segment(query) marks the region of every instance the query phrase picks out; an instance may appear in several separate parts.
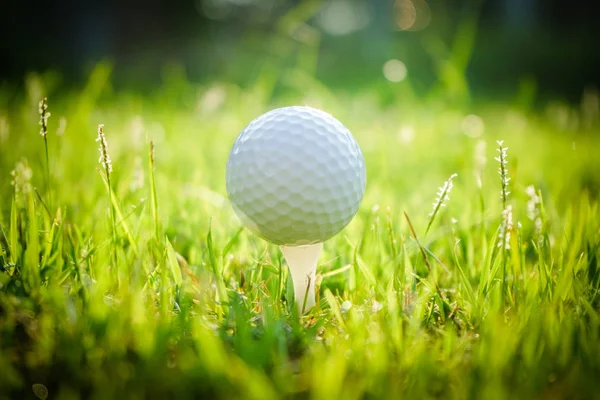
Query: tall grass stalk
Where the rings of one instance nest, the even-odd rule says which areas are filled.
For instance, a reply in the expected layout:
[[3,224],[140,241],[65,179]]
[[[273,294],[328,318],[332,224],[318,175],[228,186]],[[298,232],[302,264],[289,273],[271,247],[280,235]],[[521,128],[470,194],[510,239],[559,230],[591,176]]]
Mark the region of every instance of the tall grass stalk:
[[486,149],[486,143],[484,140],[480,140],[475,147],[475,152],[474,156],[475,160],[475,172],[476,184],[478,189],[479,199],[479,203],[481,218],[480,228],[481,230],[481,236],[485,237],[486,220],[485,219],[485,197],[483,189],[483,176],[485,171],[485,167],[487,160],[485,153]]
[[51,115],[48,111],[47,99],[45,96],[39,103],[39,109],[38,109],[40,117],[39,125],[41,126],[40,131],[40,135],[44,138],[45,156],[45,160],[46,187],[48,199],[48,203],[51,209],[52,205],[50,174],[49,157],[49,153],[47,135],[48,131],[47,124],[48,120]]
[[149,176],[151,195],[151,204],[154,227],[155,238],[157,243],[160,243],[161,236],[160,231],[158,212],[158,202],[156,186],[155,179],[155,146],[153,140],[151,140],[149,146],[148,160],[149,164]]
[[507,279],[507,266],[508,252],[510,249],[511,234],[514,228],[512,206],[508,205],[504,210],[502,214],[502,220],[499,232],[499,236],[498,245],[500,248],[502,260],[502,295],[504,300],[507,293],[506,289]]
[[[449,318],[455,323],[457,329],[460,330],[461,326],[455,317],[457,311],[456,304],[455,309],[451,310],[450,306],[446,297],[443,293],[438,283],[437,278],[434,278],[434,284],[436,292],[440,300],[441,304],[441,312]],[[428,255],[426,250],[419,240],[417,236],[416,232],[410,219],[407,213],[404,211],[404,215],[409,227],[410,232],[418,247],[423,258],[426,267],[430,275],[432,272],[432,267],[430,263]]]
[[117,238],[116,215],[113,199],[113,192],[111,178],[112,171],[113,169],[111,160],[108,151],[108,143],[104,131],[104,125],[99,123],[98,128],[96,142],[99,142],[99,162],[101,166],[101,173],[103,173],[107,183],[107,187],[109,204],[109,214],[112,236],[112,246],[113,250],[112,255],[114,264],[113,268],[117,268],[118,264],[117,251]]
[[499,154],[495,159],[499,164],[498,172],[501,179],[501,197],[503,209],[501,223],[499,231],[498,246],[500,249],[502,260],[502,297],[505,305],[507,292],[506,288],[507,274],[507,253],[510,248],[511,231],[513,230],[512,207],[511,205],[507,205],[508,197],[510,193],[509,188],[510,177],[508,175],[507,147],[503,147],[503,141],[497,141],[498,146],[497,150]]

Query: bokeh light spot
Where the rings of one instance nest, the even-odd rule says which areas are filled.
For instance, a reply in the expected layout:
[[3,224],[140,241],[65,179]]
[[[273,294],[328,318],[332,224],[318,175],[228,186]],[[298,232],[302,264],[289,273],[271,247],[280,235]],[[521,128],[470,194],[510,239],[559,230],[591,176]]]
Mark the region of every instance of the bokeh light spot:
[[396,23],[401,30],[407,30],[411,28],[414,24],[417,16],[415,7],[412,0],[396,0],[394,7],[394,10],[396,18]]
[[345,0],[336,0],[331,2],[325,6],[318,16],[318,20],[319,24],[324,31],[332,35],[340,36],[349,34],[367,27],[371,20],[371,14],[367,4],[362,2],[353,3]]
[[412,142],[414,138],[415,134],[415,132],[413,126],[409,125],[403,125],[399,130],[397,134],[397,138],[400,143],[408,144]]
[[395,83],[403,81],[407,76],[407,68],[403,62],[395,59],[391,59],[386,62],[383,67],[383,73],[386,79],[390,81]]
[[211,113],[217,111],[221,106],[225,102],[227,93],[225,88],[221,86],[215,85],[202,92],[199,97],[197,105],[197,111],[201,113]]
[[229,2],[222,0],[196,0],[196,9],[200,14],[205,16],[210,19],[215,20],[224,20],[228,18],[232,15],[233,11],[233,7]]
[[462,122],[462,128],[464,133],[468,136],[473,137],[477,137],[481,136],[484,132],[484,128],[485,128],[483,120],[477,115],[472,114],[465,117]]
[[428,26],[431,20],[431,11],[429,6],[425,0],[395,0],[394,7],[395,22],[399,30],[412,31],[422,30]]

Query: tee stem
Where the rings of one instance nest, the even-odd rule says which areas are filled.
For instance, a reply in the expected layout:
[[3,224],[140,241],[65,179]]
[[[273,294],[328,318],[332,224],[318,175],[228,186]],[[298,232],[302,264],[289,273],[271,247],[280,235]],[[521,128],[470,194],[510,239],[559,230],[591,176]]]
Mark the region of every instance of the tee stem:
[[295,302],[301,315],[315,305],[315,276],[317,263],[323,244],[318,242],[317,244],[301,246],[279,246],[287,262],[291,277],[293,281],[295,297]]

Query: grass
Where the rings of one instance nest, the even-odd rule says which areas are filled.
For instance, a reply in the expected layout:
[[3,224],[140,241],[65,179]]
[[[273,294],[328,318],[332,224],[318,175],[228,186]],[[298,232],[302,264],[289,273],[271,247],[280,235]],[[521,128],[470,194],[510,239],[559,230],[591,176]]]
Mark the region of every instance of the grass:
[[[158,94],[143,96],[109,90],[107,65],[95,68],[85,89],[69,93],[47,93],[53,118],[47,120],[47,140],[39,138],[35,92],[0,93],[4,134],[0,132],[0,374],[0,397],[65,399],[84,398],[312,398],[316,399],[423,398],[598,398],[600,369],[600,196],[599,120],[587,118],[579,108],[554,105],[551,113],[488,103],[475,107],[454,105],[438,96],[426,101],[407,101],[399,94],[380,103],[375,91],[338,96],[306,75],[303,90],[289,88],[270,98],[261,84],[244,90],[229,84],[165,86]],[[235,137],[250,120],[273,107],[295,103],[313,105],[329,111],[348,126],[363,148],[368,170],[367,192],[358,215],[342,233],[325,243],[318,270],[317,307],[301,318],[285,300],[294,298],[280,251],[242,228],[225,198],[224,178],[226,157]],[[98,162],[97,124],[104,124],[103,134],[113,165]],[[502,163],[495,162],[497,140],[503,141]],[[483,123],[483,131],[464,123],[475,120]],[[434,189],[450,177],[437,194]]]

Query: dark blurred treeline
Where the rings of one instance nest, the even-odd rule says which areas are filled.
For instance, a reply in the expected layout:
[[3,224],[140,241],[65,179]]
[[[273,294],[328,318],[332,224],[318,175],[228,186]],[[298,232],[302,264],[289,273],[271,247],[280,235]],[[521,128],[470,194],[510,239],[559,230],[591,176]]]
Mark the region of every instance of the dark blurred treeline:
[[[95,62],[106,58],[114,61],[113,80],[117,86],[142,89],[160,84],[165,65],[182,64],[189,80],[202,82],[217,78],[245,84],[255,79],[265,60],[275,59],[278,66],[313,65],[316,76],[330,87],[353,90],[384,80],[381,67],[389,59],[400,59],[406,66],[410,83],[416,93],[427,93],[444,73],[445,58],[459,57],[464,68],[458,71],[466,76],[470,91],[477,97],[502,98],[513,96],[523,85],[535,88],[537,95],[578,101],[584,88],[597,85],[600,79],[600,55],[597,37],[600,33],[598,14],[592,2],[568,2],[561,0],[373,0],[337,0],[318,2],[275,0],[207,0],[35,1],[4,0],[0,8],[0,81],[18,81],[29,71],[60,70],[65,86],[82,81]],[[307,47],[315,51],[301,51]]]

